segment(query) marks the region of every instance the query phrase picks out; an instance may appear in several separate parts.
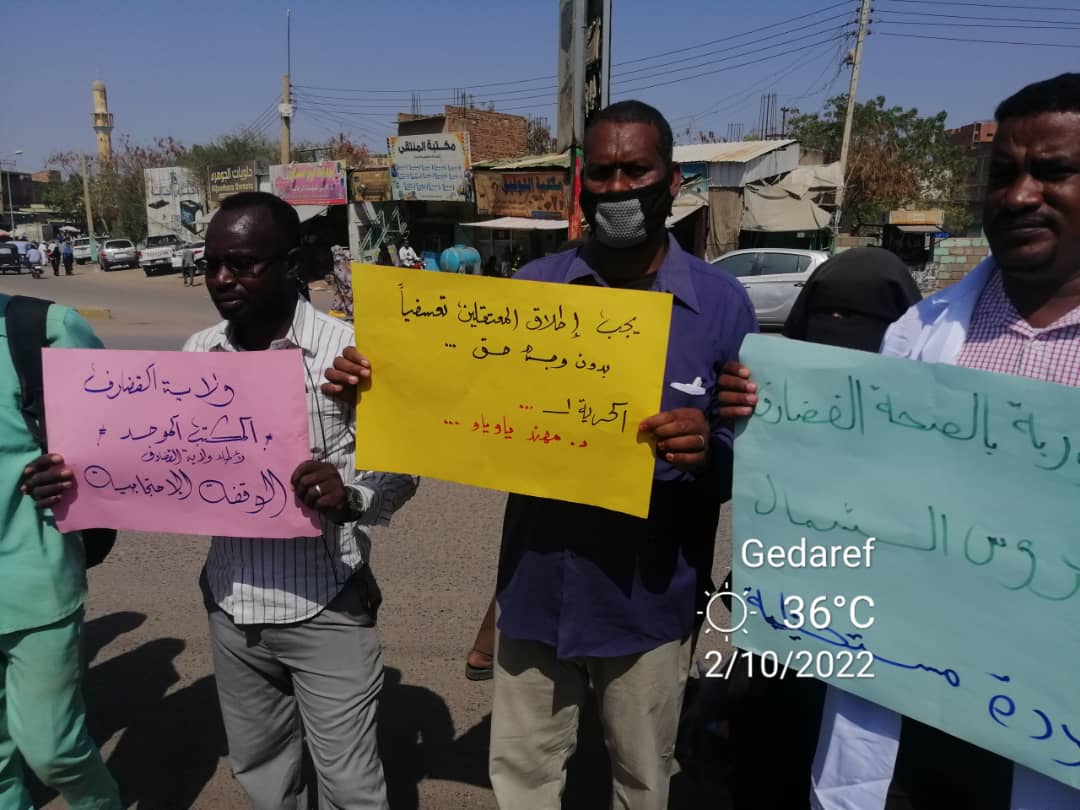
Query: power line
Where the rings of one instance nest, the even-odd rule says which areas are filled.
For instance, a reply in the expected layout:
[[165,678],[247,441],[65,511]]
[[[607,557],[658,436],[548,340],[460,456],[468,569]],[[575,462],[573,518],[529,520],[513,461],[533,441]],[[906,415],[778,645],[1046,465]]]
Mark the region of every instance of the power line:
[[[308,110],[323,130],[332,137],[340,134],[343,135],[350,132],[359,132],[366,142],[367,139],[372,139],[377,143],[386,139],[361,130],[349,126],[347,122],[340,121],[328,115]],[[337,131],[334,131],[331,127],[337,127]]]
[[306,105],[300,105],[297,109],[308,113],[313,116],[318,117],[324,120],[328,120],[351,131],[357,131],[365,134],[373,138],[380,139],[386,137],[361,124],[346,119],[342,117],[343,114],[334,113],[329,111],[314,109]]
[[[525,84],[536,82],[547,82],[557,79],[557,75],[547,75],[528,78],[489,82],[477,84],[459,83],[451,86],[428,88],[352,88],[294,84],[292,88],[313,91],[326,91],[353,95],[374,94],[407,95],[411,93],[444,92]],[[746,37],[746,36],[820,14],[844,6],[851,6],[851,0],[842,0],[813,11],[736,34],[692,45],[683,45],[676,49],[614,63],[615,67],[643,62],[716,44]],[[522,88],[517,91],[503,91],[507,94],[537,90],[541,88]],[[492,93],[491,96],[498,96],[502,93]],[[691,58],[701,58],[701,54]],[[554,92],[558,87],[550,87]]]
[[921,19],[927,17],[948,19],[999,22],[1062,24],[1069,25],[1076,21],[1066,21],[1010,17],[971,15],[947,14],[928,12],[902,11],[884,8],[880,11],[894,15],[913,16]]
[[[731,47],[740,48],[746,47],[778,37],[801,32],[806,36],[819,35],[825,31],[809,31],[807,26],[780,31],[761,38],[727,48],[710,51],[701,54],[619,73],[617,75],[621,77],[636,73],[649,72],[657,68],[683,63],[715,54],[727,52]],[[813,28],[829,22],[834,22],[839,19],[850,19],[850,15],[840,13],[810,25],[809,28]],[[691,69],[702,65],[692,65],[681,69]],[[826,31],[835,30],[838,26],[834,26]]]
[[1061,23],[1054,25],[1032,25],[1012,23],[1001,24],[983,23],[965,23],[959,24],[951,22],[917,21],[883,20],[874,18],[873,25],[901,25],[925,27],[930,26],[968,29],[969,28],[980,28],[1001,29],[999,28],[1034,30],[1076,30],[1080,27],[1080,23]]
[[279,100],[275,97],[265,109],[256,117],[252,123],[241,129],[241,131],[258,131],[267,116],[273,117],[273,113]]
[[979,39],[911,34],[882,32],[874,34],[877,36],[947,41],[970,43],[1019,45],[1026,46],[1080,49],[1080,44],[1071,44],[1036,42]]
[[[1016,3],[1001,4],[997,3],[971,2],[961,2],[957,0],[889,0],[891,2],[941,6],[961,6],[987,8],[1000,8],[1016,11]],[[1080,7],[1044,6],[1025,6],[1026,10],[1037,11],[1060,11],[1076,13],[1080,13]]]
[[828,34],[831,35],[823,42],[831,45],[836,35],[844,33],[847,26],[840,26],[831,31],[823,31],[803,36],[793,38],[789,40],[759,47],[753,47],[745,51],[734,53],[728,56],[702,63],[664,71],[660,71],[649,75],[625,79],[612,80],[613,85],[645,80],[647,81],[661,76],[679,73],[729,61],[763,51],[773,50],[779,48],[787,48],[786,54],[796,52],[788,47],[793,44]]
[[800,15],[736,34],[730,35],[694,45],[682,46],[678,49],[614,63],[614,67],[641,62],[716,44],[736,39],[803,19],[843,6],[851,6],[851,0],[844,0],[828,6]]
[[[676,117],[674,121],[699,118],[709,118],[722,112],[738,107],[758,91],[762,86],[777,82],[799,69],[804,67],[814,61],[815,55],[811,54],[809,59],[801,58],[751,84],[745,88],[716,100],[708,107],[695,113]],[[740,99],[732,104],[723,105],[728,101],[736,98]]]
[[619,90],[619,95],[624,95],[658,87],[705,77],[778,58],[791,54],[803,52],[819,46],[833,43],[831,37],[797,48],[790,49],[786,54],[775,54],[714,70],[708,71],[690,76],[686,76],[631,88],[624,88]]

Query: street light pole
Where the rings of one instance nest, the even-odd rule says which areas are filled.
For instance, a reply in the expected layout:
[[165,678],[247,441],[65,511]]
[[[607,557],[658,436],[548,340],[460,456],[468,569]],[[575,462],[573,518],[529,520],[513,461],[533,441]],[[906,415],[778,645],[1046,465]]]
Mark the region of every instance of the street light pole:
[[[8,175],[8,202],[11,225],[11,234],[14,238],[15,226],[15,213],[13,204],[12,187],[12,179],[11,175],[16,165],[16,161],[11,159],[10,163],[13,170]],[[16,157],[23,154],[23,150],[17,150],[11,154],[11,157]]]

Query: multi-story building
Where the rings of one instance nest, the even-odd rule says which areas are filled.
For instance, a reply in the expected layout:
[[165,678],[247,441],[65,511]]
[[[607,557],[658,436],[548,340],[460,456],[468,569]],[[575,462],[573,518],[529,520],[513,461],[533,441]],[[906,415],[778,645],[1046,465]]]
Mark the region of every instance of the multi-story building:
[[971,168],[965,184],[965,201],[971,214],[976,222],[981,221],[981,210],[987,191],[992,143],[997,127],[996,121],[974,122],[947,132],[950,143],[963,148],[971,160]]

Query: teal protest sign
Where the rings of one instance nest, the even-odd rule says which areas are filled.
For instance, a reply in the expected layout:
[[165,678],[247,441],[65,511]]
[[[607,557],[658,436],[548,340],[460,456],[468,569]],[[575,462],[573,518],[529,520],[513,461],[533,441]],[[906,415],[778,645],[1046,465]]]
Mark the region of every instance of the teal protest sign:
[[733,644],[761,654],[760,667],[785,665],[975,743],[1077,788],[1080,784],[1080,498],[1080,389],[936,364],[923,364],[769,337],[750,336],[739,355],[759,384],[759,406],[736,439],[734,506],[734,573]]

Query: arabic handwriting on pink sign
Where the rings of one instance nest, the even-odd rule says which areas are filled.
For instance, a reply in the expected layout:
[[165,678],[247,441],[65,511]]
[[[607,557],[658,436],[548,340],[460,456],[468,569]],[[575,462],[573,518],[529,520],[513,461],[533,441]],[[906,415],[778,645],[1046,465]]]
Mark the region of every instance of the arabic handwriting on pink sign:
[[[49,451],[62,454],[76,478],[75,496],[54,511],[61,532],[95,527],[222,536],[280,538],[320,535],[319,519],[299,502],[288,483],[297,465],[311,457],[301,352],[295,351],[191,353],[68,349],[45,349],[42,356]],[[273,399],[265,397],[267,380],[297,382],[279,387]]]

